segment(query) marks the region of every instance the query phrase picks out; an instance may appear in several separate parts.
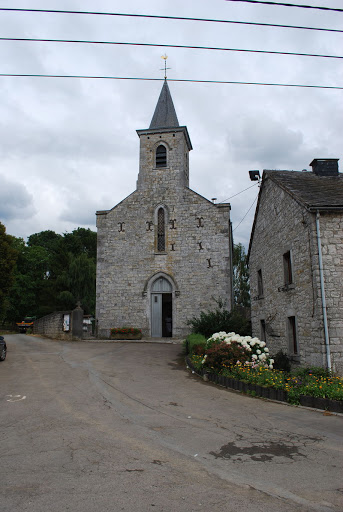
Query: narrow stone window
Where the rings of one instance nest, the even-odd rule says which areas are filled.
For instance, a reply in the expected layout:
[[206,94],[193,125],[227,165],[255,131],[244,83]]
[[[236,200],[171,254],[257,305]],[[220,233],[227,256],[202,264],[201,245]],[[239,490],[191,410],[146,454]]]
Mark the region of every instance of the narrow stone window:
[[266,320],[262,319],[260,321],[260,340],[262,341],[266,341],[266,326],[265,321]]
[[163,145],[159,145],[156,150],[156,168],[166,167],[167,165],[167,151],[165,146]]
[[260,268],[257,273],[257,287],[258,297],[261,298],[264,296],[263,286],[262,271]]
[[159,208],[157,216],[157,251],[160,252],[165,252],[165,213],[163,208]]
[[284,281],[285,285],[288,285],[293,284],[293,277],[292,266],[291,253],[292,252],[288,251],[287,252],[283,254],[284,275]]
[[288,318],[288,334],[289,342],[290,352],[295,355],[298,355],[299,351],[298,346],[297,334],[296,327],[296,320],[295,316],[291,316],[289,317]]

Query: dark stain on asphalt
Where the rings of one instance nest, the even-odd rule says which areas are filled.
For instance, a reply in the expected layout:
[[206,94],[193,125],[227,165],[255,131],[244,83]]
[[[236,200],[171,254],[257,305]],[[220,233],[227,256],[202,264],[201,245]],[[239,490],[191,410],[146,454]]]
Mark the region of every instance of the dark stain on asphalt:
[[289,445],[277,442],[259,443],[244,447],[236,446],[235,442],[231,442],[222,446],[219,452],[209,452],[216,458],[231,459],[234,461],[245,461],[249,458],[254,461],[263,462],[269,462],[278,457],[287,458],[293,460],[295,456],[299,456],[304,457],[304,455],[300,453],[297,447],[292,445]]
[[173,362],[169,362],[168,365],[169,366],[174,370],[184,371],[185,369],[185,365],[184,356],[181,352]]

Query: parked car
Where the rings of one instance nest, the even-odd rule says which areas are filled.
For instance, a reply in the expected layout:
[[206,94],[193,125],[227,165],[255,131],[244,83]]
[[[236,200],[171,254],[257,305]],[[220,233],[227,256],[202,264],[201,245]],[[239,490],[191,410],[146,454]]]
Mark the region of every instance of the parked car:
[[0,336],[0,361],[4,361],[6,357],[7,351],[7,346],[5,340],[3,336]]

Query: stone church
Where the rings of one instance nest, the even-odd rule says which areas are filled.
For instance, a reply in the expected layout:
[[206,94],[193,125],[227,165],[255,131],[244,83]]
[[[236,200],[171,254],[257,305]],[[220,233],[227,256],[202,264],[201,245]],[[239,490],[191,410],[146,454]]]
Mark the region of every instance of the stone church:
[[181,337],[189,332],[187,321],[204,310],[212,310],[216,306],[214,298],[224,300],[228,309],[232,308],[232,235],[229,204],[215,204],[189,188],[189,153],[192,147],[187,127],[179,124],[168,85],[165,79],[149,129],[136,130],[140,141],[140,157],[137,189],[130,195],[110,210],[97,212],[98,247],[97,251],[97,290],[96,307],[97,333],[100,338],[108,338],[112,327],[136,327],[142,329],[144,337]]

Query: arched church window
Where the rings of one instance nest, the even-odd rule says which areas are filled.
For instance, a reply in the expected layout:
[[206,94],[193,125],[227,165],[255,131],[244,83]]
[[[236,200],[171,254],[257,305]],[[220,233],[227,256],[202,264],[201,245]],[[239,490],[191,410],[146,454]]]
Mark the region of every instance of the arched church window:
[[163,145],[159,145],[156,150],[156,168],[166,167],[167,165],[167,151],[165,146]]
[[163,208],[162,207],[158,209],[157,218],[157,248],[158,252],[164,252],[165,250],[165,213]]

